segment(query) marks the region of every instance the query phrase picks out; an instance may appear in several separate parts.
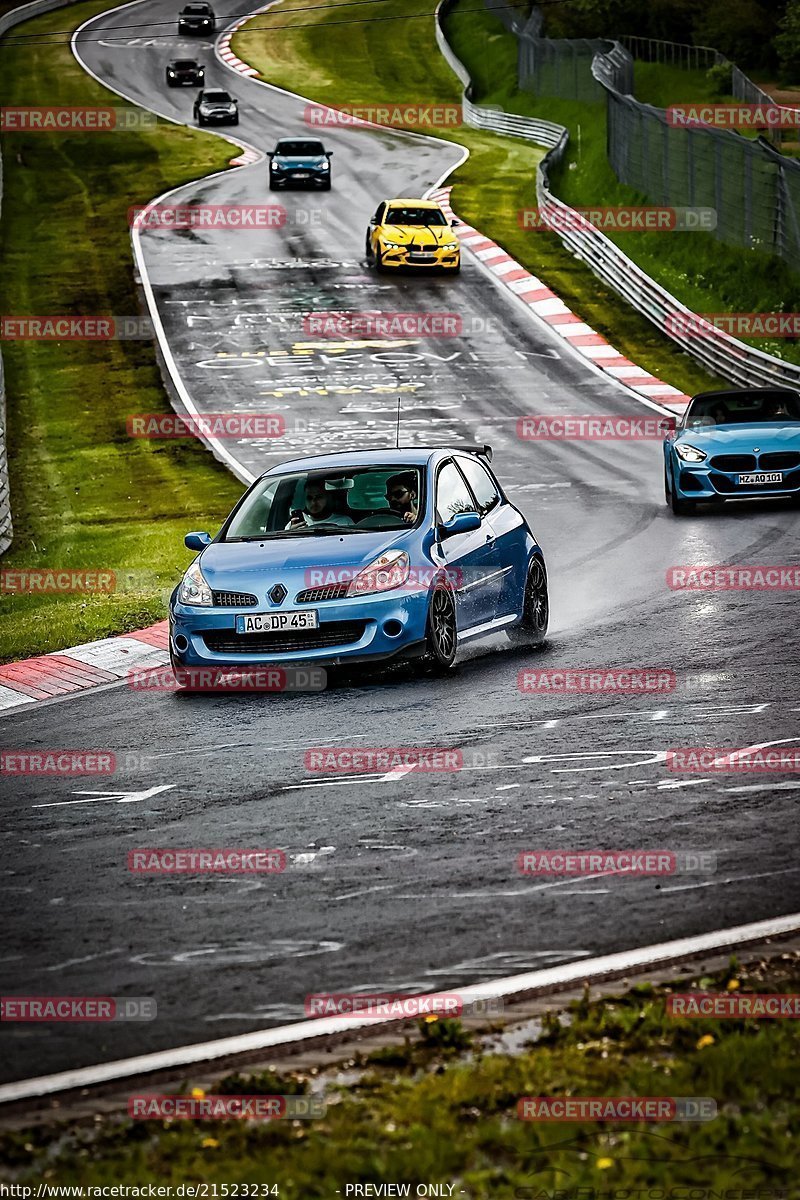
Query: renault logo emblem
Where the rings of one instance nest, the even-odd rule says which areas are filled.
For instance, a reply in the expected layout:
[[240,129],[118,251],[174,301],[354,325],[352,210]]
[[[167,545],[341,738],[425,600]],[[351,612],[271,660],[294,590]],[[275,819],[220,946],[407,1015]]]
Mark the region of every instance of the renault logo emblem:
[[275,585],[269,590],[268,595],[269,598],[274,604],[279,605],[284,601],[288,593],[284,585],[279,583]]

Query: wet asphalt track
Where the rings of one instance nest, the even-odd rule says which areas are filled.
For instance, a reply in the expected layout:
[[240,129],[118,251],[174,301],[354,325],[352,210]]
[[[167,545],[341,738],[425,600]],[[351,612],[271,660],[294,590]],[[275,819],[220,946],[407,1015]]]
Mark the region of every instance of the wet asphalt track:
[[[789,563],[798,561],[798,513],[781,505],[745,506],[677,521],[664,506],[658,443],[522,443],[514,436],[518,416],[534,413],[646,413],[636,400],[570,357],[559,339],[537,325],[469,259],[455,281],[376,277],[362,259],[365,222],[382,195],[424,192],[459,158],[459,151],[397,133],[358,129],[325,133],[334,154],[334,188],[329,194],[269,194],[263,163],[182,189],[178,199],[228,203],[280,202],[288,212],[284,228],[255,234],[144,234],[147,262],[176,362],[200,411],[281,412],[289,430],[280,443],[230,445],[251,471],[300,451],[389,444],[398,389],[404,398],[406,444],[480,439],[494,444],[497,475],[532,522],[548,560],[553,611],[549,646],[533,658],[500,638],[470,650],[456,676],[444,681],[373,671],[317,696],[174,697],[116,687],[2,717],[3,743],[18,748],[92,746],[135,756],[110,784],[90,780],[18,781],[4,804],[7,855],[2,884],[6,942],[1,964],[3,993],[155,996],[160,1014],[150,1024],[3,1026],[3,1079],[13,1079],[303,1018],[303,996],[313,991],[436,989],[793,911],[798,907],[796,776],[673,776],[654,753],[690,744],[735,747],[798,737],[797,604],[792,593],[674,593],[666,586],[666,568],[681,563]],[[207,63],[207,84],[218,82],[240,98],[242,139],[267,150],[279,135],[304,132],[303,103],[223,70],[206,46],[152,29],[119,30],[123,23],[172,20],[174,5],[149,0],[89,25],[78,52],[94,72],[137,102],[188,121],[194,92],[163,87],[165,61],[195,54]],[[715,874],[665,879],[522,879],[515,856],[527,847],[702,848],[718,855]],[[356,349],[309,340],[301,317],[327,308],[457,312],[471,336]],[[127,850],[143,846],[275,846],[287,851],[287,872],[270,878],[136,877],[126,871]],[[534,696],[517,691],[517,672],[532,662],[540,666],[647,665],[674,670],[678,689],[663,697]],[[455,774],[338,778],[305,770],[304,750],[320,745],[461,747],[469,767]],[[134,796],[75,795],[117,789]]]

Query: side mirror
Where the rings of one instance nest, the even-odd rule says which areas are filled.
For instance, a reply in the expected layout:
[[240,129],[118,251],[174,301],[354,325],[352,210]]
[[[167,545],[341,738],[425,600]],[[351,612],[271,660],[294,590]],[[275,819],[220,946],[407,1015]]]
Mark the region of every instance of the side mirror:
[[450,222],[450,226],[454,227],[460,224],[460,222],[457,218],[453,218]]
[[185,535],[184,542],[187,549],[199,552],[209,545],[212,539],[209,533],[205,532],[191,532]]
[[324,153],[326,153],[326,157],[330,159],[332,156],[334,152],[332,151],[328,151]]
[[440,536],[442,539],[453,536],[457,534],[467,533],[479,529],[481,523],[480,516],[475,512],[466,512],[457,514],[448,521],[439,527]]
[[270,160],[271,159],[275,156],[276,152],[274,151],[269,151],[271,152],[267,152],[267,156]]

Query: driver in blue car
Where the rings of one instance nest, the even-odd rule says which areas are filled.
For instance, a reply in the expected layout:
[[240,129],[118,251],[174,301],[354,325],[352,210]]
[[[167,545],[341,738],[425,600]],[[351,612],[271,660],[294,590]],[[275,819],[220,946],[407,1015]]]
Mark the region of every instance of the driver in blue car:
[[403,472],[390,477],[386,483],[386,498],[392,512],[401,517],[406,522],[412,524],[416,521],[418,513],[417,511],[416,476],[415,472]]
[[344,525],[354,525],[353,518],[347,515],[334,512],[332,506],[330,494],[326,489],[326,480],[312,478],[307,480],[305,487],[305,510],[301,512],[293,511],[291,518],[286,526],[287,530],[305,525],[331,524]]

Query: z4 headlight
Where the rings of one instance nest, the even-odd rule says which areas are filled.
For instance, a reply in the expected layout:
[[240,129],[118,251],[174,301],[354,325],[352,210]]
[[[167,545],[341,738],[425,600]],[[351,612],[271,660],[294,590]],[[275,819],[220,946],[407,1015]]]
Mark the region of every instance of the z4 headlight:
[[210,607],[213,603],[211,591],[201,571],[198,559],[187,570],[181,583],[178,594],[178,603],[194,606]]
[[707,458],[707,454],[703,451],[689,444],[683,443],[677,443],[675,447],[677,454],[683,461],[693,463],[699,463],[703,461]]
[[410,562],[408,554],[404,551],[390,551],[382,554],[360,572],[351,582],[348,588],[347,596],[360,596],[388,591],[401,586],[407,581],[410,571]]

